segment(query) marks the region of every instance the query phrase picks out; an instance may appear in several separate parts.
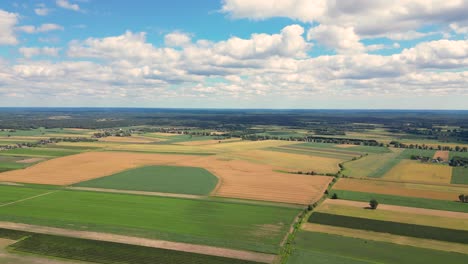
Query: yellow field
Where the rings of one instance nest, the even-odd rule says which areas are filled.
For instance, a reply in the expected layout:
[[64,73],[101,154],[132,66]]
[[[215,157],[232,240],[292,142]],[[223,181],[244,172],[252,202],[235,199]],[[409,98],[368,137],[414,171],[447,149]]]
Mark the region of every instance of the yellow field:
[[121,171],[145,165],[168,165],[201,167],[208,170],[219,178],[218,186],[212,194],[217,196],[278,202],[306,205],[317,201],[323,194],[332,178],[324,176],[310,176],[275,172],[272,166],[239,160],[226,160],[216,156],[175,155],[153,154],[122,152],[86,152],[80,154],[57,158],[40,163],[24,169],[0,173],[0,181],[60,185],[66,185],[114,174]]
[[224,143],[233,142],[237,142],[242,140],[238,138],[230,138],[232,139],[218,140],[206,140],[194,141],[180,142],[175,144],[180,145],[193,146],[210,145]]
[[159,145],[137,144],[122,144],[120,145],[115,145],[107,147],[109,150],[130,151],[156,152],[165,153],[215,153],[217,150],[208,150],[200,146],[195,146],[173,145]]
[[303,171],[314,171],[320,173],[336,173],[339,169],[338,164],[343,160],[330,158],[297,154],[262,150],[249,150],[226,154],[226,157],[241,159],[257,163],[267,164],[278,168],[279,169],[285,169],[292,172]]
[[396,244],[412,246],[417,245],[418,247],[444,251],[457,252],[465,254],[468,250],[468,245],[461,244],[441,241],[409,237],[377,232],[354,229],[334,226],[324,225],[309,223],[304,223],[301,228],[307,231],[324,233],[357,238],[368,240],[394,243]]
[[395,166],[389,171],[384,175],[384,179],[394,180],[398,181],[415,182],[421,182],[445,184],[450,184],[451,180],[452,172],[452,168],[448,166],[432,164],[427,164],[412,160],[403,160]]
[[353,206],[326,203],[322,203],[317,209],[317,211],[332,214],[348,216],[395,222],[429,226],[449,228],[451,229],[468,230],[468,222],[466,218],[456,218],[433,215],[430,216],[421,214],[405,212],[398,212],[389,210],[385,210],[379,207],[379,210],[370,210]]
[[366,178],[368,179],[361,179],[341,178],[333,187],[333,189],[342,190],[383,194],[393,195],[414,197],[434,199],[445,200],[451,200],[449,201],[457,200],[460,193],[468,193],[468,187],[432,185],[409,183],[391,182],[383,180]]
[[108,137],[104,137],[99,139],[100,142],[111,142],[130,143],[149,143],[161,141],[160,139],[147,137],[134,136],[130,137],[122,137],[110,136]]
[[263,141],[244,141],[236,142],[221,144],[216,144],[205,146],[206,149],[213,150],[218,150],[221,152],[245,151],[250,150],[254,150],[264,148],[281,146],[291,144],[291,143],[287,141],[271,140],[265,140]]

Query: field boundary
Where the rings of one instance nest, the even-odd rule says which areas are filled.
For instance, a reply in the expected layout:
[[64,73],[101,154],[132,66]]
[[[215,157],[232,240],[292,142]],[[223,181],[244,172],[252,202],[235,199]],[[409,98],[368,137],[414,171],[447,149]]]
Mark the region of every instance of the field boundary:
[[[441,210],[420,208],[403,206],[391,205],[383,204],[379,204],[379,210],[383,210],[390,211],[416,214],[422,215],[433,216],[447,217],[451,218],[466,219],[468,220],[468,213],[448,211]],[[343,205],[361,208],[365,208],[369,206],[368,202],[353,201],[349,200],[337,199],[327,199],[322,204]]]
[[56,190],[52,191],[44,193],[30,197],[25,198],[15,201],[3,204],[0,204],[0,207],[3,207],[14,204],[28,200],[43,196],[53,193],[57,192],[60,190]]
[[69,190],[86,191],[91,191],[109,193],[113,193],[132,194],[149,196],[170,197],[177,198],[198,199],[205,199],[209,197],[207,196],[198,195],[184,194],[169,193],[159,192],[137,191],[127,190],[111,189],[103,188],[85,187],[69,186],[65,188]]
[[231,258],[266,263],[273,263],[277,255],[241,250],[239,250],[217,247],[185,243],[160,240],[155,240],[143,238],[96,232],[71,230],[67,229],[31,225],[8,222],[0,222],[0,228],[10,229],[19,231],[23,231],[41,234],[87,239],[101,241],[112,242],[124,244],[157,248],[173,250],[193,253],[207,255]]

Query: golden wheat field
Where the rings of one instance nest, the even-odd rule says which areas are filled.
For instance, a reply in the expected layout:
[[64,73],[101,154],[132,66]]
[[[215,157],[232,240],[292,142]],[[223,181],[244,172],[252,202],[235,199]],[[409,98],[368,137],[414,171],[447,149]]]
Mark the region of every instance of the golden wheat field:
[[389,171],[385,174],[383,178],[385,179],[408,182],[421,182],[443,184],[450,184],[451,180],[452,172],[452,168],[449,166],[433,164],[422,163],[418,161],[410,160],[402,160],[395,166]]

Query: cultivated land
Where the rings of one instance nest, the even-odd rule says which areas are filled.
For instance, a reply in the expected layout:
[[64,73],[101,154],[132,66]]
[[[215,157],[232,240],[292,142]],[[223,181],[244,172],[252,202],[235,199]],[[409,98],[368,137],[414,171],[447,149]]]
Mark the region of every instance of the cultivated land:
[[384,175],[384,179],[406,182],[421,182],[425,183],[446,184],[450,184],[452,175],[452,167],[444,165],[422,163],[418,161],[408,160],[402,160]]
[[[149,238],[242,249],[271,253],[277,253],[279,246],[298,210],[292,208],[223,202],[144,196],[120,194],[74,191],[60,191],[56,190],[30,199],[25,199],[0,207],[0,220],[4,221],[73,229],[130,235]],[[13,190],[25,187],[18,187],[8,186]]]
[[419,263],[423,264],[430,263],[465,263],[468,259],[468,255],[459,253],[441,251],[391,243],[375,241],[370,240],[316,232],[300,231],[297,235],[295,241],[296,249],[287,263],[306,263],[310,261],[310,257],[315,257],[323,263],[409,263],[407,264]]
[[211,193],[217,185],[218,179],[205,169],[192,167],[164,166],[148,166],[139,168],[127,170],[113,175],[79,183],[74,185],[81,187],[103,188],[110,189],[131,190],[153,192],[179,193],[186,194],[207,195]]
[[[460,263],[466,262],[468,204],[459,202],[459,194],[468,194],[464,160],[468,155],[463,148],[468,146],[465,114],[457,112],[443,113],[403,113],[344,111],[320,111],[314,114],[304,110],[271,113],[267,110],[238,112],[211,110],[116,110],[104,112],[88,109],[68,110],[64,113],[48,109],[37,112],[20,110],[5,115],[0,108],[0,173],[0,196],[0,226],[22,232],[0,229],[0,238],[7,237],[10,245],[8,256],[0,254],[0,262],[25,255],[38,260],[45,260],[32,254],[105,263],[249,263],[253,261],[271,263]],[[373,197],[380,203],[377,210],[364,209]],[[66,127],[71,125],[94,129],[43,128],[29,129],[29,127]],[[328,198],[337,195],[338,199],[322,200],[328,186]]]
[[331,177],[322,176],[312,177],[300,175],[275,172],[272,166],[239,160],[225,160],[216,156],[171,155],[153,154],[112,152],[88,152],[50,160],[22,170],[12,171],[0,174],[0,181],[20,182],[44,184],[69,185],[114,174],[129,169],[147,165],[171,165],[197,167],[205,168],[219,179],[219,185],[213,194],[217,196],[290,203],[301,204],[309,204],[319,199],[331,180]]
[[[345,190],[359,192],[363,192],[402,196],[424,198],[433,199],[453,201],[457,200],[460,193],[468,193],[468,188],[455,186],[437,185],[433,185],[410,183],[369,179],[361,179],[341,178],[333,187],[334,190]],[[453,175],[452,180],[453,182]]]

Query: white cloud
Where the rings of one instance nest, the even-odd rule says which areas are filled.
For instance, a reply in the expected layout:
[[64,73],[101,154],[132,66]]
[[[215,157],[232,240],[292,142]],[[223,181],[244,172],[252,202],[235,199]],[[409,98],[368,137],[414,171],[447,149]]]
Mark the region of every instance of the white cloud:
[[73,4],[66,0],[57,0],[56,2],[57,6],[61,7],[62,8],[71,10],[76,11],[80,11],[80,8],[78,4]]
[[336,49],[338,53],[359,53],[365,51],[365,47],[360,41],[359,36],[356,35],[353,27],[349,27],[329,26],[322,24],[309,30],[307,36],[307,40],[316,40],[319,44]]
[[0,9],[0,45],[14,45],[18,43],[17,39],[14,33],[14,28],[15,26],[18,22],[18,15],[14,13],[10,13]]
[[43,24],[38,27],[32,25],[28,25],[17,27],[17,30],[27,33],[31,34],[34,33],[41,33],[46,32],[59,30],[63,30],[64,28],[61,26],[56,24],[46,23],[48,24]]
[[184,45],[190,44],[191,40],[191,37],[187,34],[179,32],[175,32],[165,35],[164,39],[166,46],[177,47],[186,46]]
[[59,55],[60,48],[50,47],[20,47],[19,51],[25,58],[29,58],[37,56],[51,56],[55,57]]
[[468,40],[440,40],[422,43],[421,43],[412,48],[403,50],[400,56],[401,60],[409,64],[413,64],[423,68],[436,68],[440,69],[466,67],[468,66]]
[[464,23],[466,24],[458,23],[453,23],[448,26],[452,29],[452,30],[458,34],[468,34],[468,22]]
[[38,4],[36,8],[34,10],[35,13],[40,16],[47,16],[51,11],[52,10],[48,8],[44,5],[46,4]]

